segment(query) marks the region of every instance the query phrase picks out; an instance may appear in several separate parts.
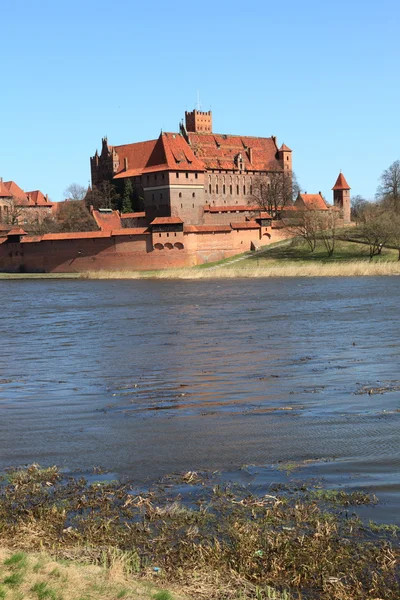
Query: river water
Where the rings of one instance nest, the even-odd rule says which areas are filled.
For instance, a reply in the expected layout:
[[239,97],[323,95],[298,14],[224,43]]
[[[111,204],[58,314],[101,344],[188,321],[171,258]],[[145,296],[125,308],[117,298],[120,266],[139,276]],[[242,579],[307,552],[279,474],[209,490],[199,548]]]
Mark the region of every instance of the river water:
[[0,469],[25,463],[56,464],[71,472],[100,466],[120,476],[142,481],[155,479],[167,473],[194,470],[220,470],[227,476],[262,489],[280,472],[270,467],[292,462],[300,466],[290,477],[321,479],[324,485],[360,488],[376,493],[382,502],[375,509],[376,520],[400,523],[400,468],[399,278],[308,278],[196,281],[90,281],[78,280],[0,281],[2,304],[0,366]]

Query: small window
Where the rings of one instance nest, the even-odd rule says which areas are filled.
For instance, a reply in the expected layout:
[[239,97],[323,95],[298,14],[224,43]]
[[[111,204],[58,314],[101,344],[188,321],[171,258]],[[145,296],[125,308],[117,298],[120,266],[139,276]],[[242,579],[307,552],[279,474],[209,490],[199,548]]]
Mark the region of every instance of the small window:
[[194,206],[196,205],[192,204],[192,208],[196,207]]
[[230,195],[234,194],[233,193],[233,188],[231,184],[230,186]]
[[195,196],[195,192],[193,192],[192,195],[193,199]]
[[189,176],[189,175],[186,171],[185,176],[187,180]]
[[209,192],[211,195],[211,184],[209,184]]
[[198,179],[198,173],[195,173],[195,179]]
[[182,194],[183,193],[179,192],[179,198],[182,198]]
[[148,174],[147,177],[147,182],[149,182],[150,178]]
[[243,189],[243,195],[246,195],[246,187],[244,184]]
[[219,192],[219,187],[217,183],[216,188],[216,194],[220,193]]
[[181,210],[183,208],[183,204],[181,204]]
[[163,172],[161,176],[162,180],[164,180],[164,174]]
[[236,192],[238,196],[239,194],[239,185],[236,186]]
[[223,192],[224,196],[226,192],[226,187],[227,186],[223,185]]
[[152,199],[154,202],[154,192],[152,195]]
[[163,197],[163,195],[161,192],[160,194],[160,199],[164,198]]
[[179,174],[180,173],[176,172],[176,178],[179,178]]

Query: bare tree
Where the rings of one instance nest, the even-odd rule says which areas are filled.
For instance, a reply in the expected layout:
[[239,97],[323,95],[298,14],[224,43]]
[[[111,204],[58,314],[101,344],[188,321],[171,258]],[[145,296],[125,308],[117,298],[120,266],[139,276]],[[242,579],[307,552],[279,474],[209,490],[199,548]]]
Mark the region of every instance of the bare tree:
[[85,187],[77,183],[72,183],[65,189],[64,194],[65,198],[76,201],[79,200],[83,200],[85,197],[87,190]]
[[329,257],[333,255],[335,248],[337,236],[337,230],[340,219],[340,215],[339,211],[332,209],[334,210],[323,211],[319,211],[316,216],[317,222],[316,224],[317,228],[317,237],[322,240]]
[[396,160],[383,172],[380,178],[380,184],[377,189],[376,197],[384,204],[386,208],[389,207],[396,211],[400,211],[400,161]]
[[19,203],[17,198],[8,198],[4,199],[5,204],[3,206],[3,219],[6,224],[13,225],[17,225],[24,212],[24,207]]
[[390,220],[390,234],[389,241],[390,245],[398,250],[398,259],[400,262],[400,215],[396,212],[386,216],[388,216]]
[[71,201],[66,201],[61,205],[56,217],[57,229],[60,232],[67,232],[90,231],[99,230],[93,218],[87,209],[83,201]]
[[92,190],[86,194],[85,199],[86,205],[88,208],[91,204],[95,209],[102,208],[109,208],[115,210],[119,208],[120,196],[117,192],[113,184],[108,181],[104,181],[98,185],[100,186],[94,186]]
[[311,252],[314,252],[317,244],[318,236],[320,229],[320,224],[319,211],[312,209],[305,209],[303,210],[296,211],[295,216],[296,217],[283,219],[284,225],[290,234],[305,241],[309,247]]
[[360,195],[357,195],[351,198],[351,220],[355,222],[361,222],[363,219],[363,215],[369,203],[367,200]]
[[256,204],[262,210],[269,212],[274,219],[285,206],[292,205],[300,190],[295,173],[288,173],[281,171],[269,172],[267,176],[258,175],[254,177],[252,185],[252,194],[251,202]]
[[364,220],[354,231],[353,237],[357,237],[357,239],[369,245],[369,250],[370,260],[375,256],[381,254],[382,248],[390,241],[392,228],[391,227],[391,215],[379,205],[370,205],[364,214]]

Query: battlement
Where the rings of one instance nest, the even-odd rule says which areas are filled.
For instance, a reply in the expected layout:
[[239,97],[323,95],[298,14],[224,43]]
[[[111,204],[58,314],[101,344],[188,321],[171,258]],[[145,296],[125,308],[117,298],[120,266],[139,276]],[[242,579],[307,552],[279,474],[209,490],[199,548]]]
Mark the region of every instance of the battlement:
[[200,133],[212,133],[212,112],[210,111],[206,112],[195,110],[191,112],[185,111],[185,123],[187,132]]

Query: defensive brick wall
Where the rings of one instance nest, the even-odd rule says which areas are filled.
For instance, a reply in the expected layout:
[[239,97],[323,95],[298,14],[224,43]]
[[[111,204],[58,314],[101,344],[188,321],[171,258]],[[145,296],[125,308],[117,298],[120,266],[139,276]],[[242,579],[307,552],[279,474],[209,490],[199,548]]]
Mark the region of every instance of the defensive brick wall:
[[212,231],[204,225],[205,230],[195,231],[132,234],[126,233],[120,235],[116,232],[94,232],[76,240],[70,237],[53,239],[39,238],[21,238],[20,242],[11,242],[6,238],[2,238],[0,245],[0,271],[15,272],[83,272],[89,270],[147,270],[186,267],[216,261],[250,250],[252,246],[258,247],[283,238],[285,233],[264,228],[241,230],[220,226],[221,230]]

